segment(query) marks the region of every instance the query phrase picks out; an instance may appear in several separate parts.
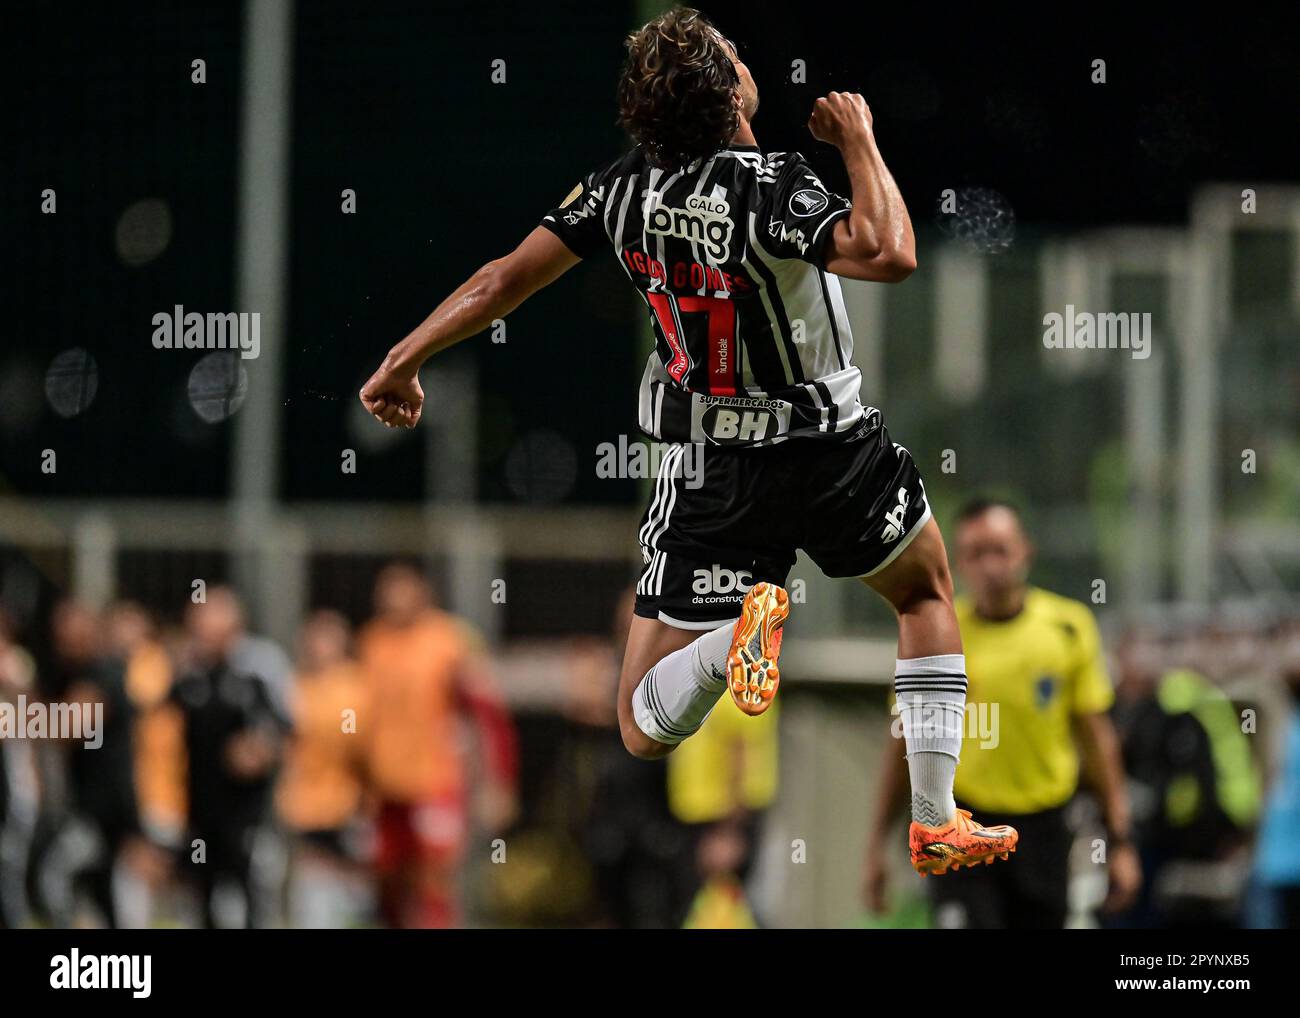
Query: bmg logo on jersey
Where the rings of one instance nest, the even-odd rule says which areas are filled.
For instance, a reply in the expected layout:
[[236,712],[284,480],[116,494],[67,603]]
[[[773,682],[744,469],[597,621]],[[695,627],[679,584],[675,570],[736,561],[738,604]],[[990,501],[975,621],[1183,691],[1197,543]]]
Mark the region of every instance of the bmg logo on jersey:
[[692,194],[685,202],[685,209],[657,204],[648,210],[646,221],[646,231],[658,235],[675,237],[704,245],[709,258],[718,264],[730,260],[730,244],[733,230],[729,203],[722,199]]
[[692,590],[698,596],[693,599],[693,603],[707,603],[705,595],[742,595],[748,592],[753,585],[753,573],[748,570],[729,570],[716,563],[709,569],[700,568],[694,571]]

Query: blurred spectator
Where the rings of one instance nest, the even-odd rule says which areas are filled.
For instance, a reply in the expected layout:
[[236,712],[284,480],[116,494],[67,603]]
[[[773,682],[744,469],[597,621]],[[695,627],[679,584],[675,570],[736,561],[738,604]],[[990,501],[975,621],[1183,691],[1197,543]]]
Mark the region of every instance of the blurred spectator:
[[364,896],[364,882],[360,868],[361,744],[357,731],[357,717],[365,690],[361,670],[350,655],[351,632],[348,622],[335,611],[313,612],[301,630],[294,690],[295,722],[276,798],[280,820],[296,835],[289,889],[289,922],[294,928],[335,928],[352,924],[360,918],[358,903]]
[[127,691],[136,713],[134,766],[141,821],[147,834],[160,844],[175,847],[182,836],[187,807],[184,780],[184,752],[182,719],[169,702],[174,678],[172,661],[155,632],[153,621],[143,607],[128,600],[115,603],[107,613],[108,648],[115,657],[125,662]]
[[173,663],[156,634],[152,618],[142,606],[132,601],[118,601],[106,613],[107,646],[114,658],[125,663],[127,695],[134,712],[133,770],[140,824],[144,835],[131,857],[132,865],[117,883],[118,903],[124,926],[146,926],[152,918],[156,900],[168,886],[173,872],[171,861],[183,838],[186,812],[184,735],[181,714],[169,701],[173,682]]
[[293,716],[292,694],[293,688],[293,664],[284,648],[270,638],[245,631],[241,631],[229,653],[231,666],[236,670],[249,675],[257,676],[263,685],[272,709],[279,718],[287,720]]
[[[12,928],[24,921],[27,911],[25,888],[27,859],[39,792],[35,779],[36,771],[32,757],[32,746],[24,740],[0,738],[0,929]],[[30,697],[34,694],[35,665],[31,655],[15,641],[9,616],[0,609],[0,703],[16,706],[19,695]]]
[[66,807],[56,835],[43,857],[43,881],[51,889],[46,902],[59,923],[72,922],[84,897],[98,910],[100,920],[114,928],[120,924],[114,885],[115,869],[128,848],[138,849],[140,830],[135,791],[132,730],[133,708],[127,691],[125,663],[107,653],[101,617],[87,607],[69,599],[56,606],[51,621],[53,665],[41,685],[48,702],[81,706],[83,719],[93,718],[98,732],[91,740],[66,736],[60,747],[66,759]]
[[1279,669],[1289,697],[1289,711],[1279,770],[1274,776],[1260,828],[1255,859],[1255,878],[1258,886],[1270,901],[1269,925],[1300,930],[1300,617],[1280,627],[1274,647]]
[[186,756],[189,844],[183,847],[200,893],[205,926],[261,926],[267,921],[266,883],[254,864],[274,836],[269,828],[272,786],[288,721],[281,707],[286,697],[273,691],[274,679],[252,668],[276,658],[276,654],[246,655],[240,650],[248,646],[242,606],[232,590],[217,586],[208,590],[206,602],[190,606],[186,622],[191,642],[192,668],[175,683],[171,697],[183,715]]
[[[1132,910],[1115,925],[1149,927],[1234,925],[1247,872],[1246,845],[1259,809],[1259,774],[1236,708],[1224,694],[1189,663],[1199,662],[1226,664],[1221,632],[1202,628],[1189,633],[1164,655],[1130,637],[1120,646],[1121,694],[1116,714],[1133,791],[1135,833],[1148,881]],[[1185,663],[1169,669],[1168,660]]]
[[571,650],[568,717],[590,727],[599,735],[593,749],[594,789],[581,841],[596,875],[597,923],[625,929],[670,928],[681,925],[680,903],[689,897],[691,887],[682,888],[680,858],[688,849],[685,831],[668,810],[665,769],[661,762],[641,760],[626,752],[618,732],[616,697],[624,645],[633,611],[636,590],[628,588],[616,603],[610,640],[576,646]]
[[460,720],[468,715],[480,735],[485,765],[480,796],[485,826],[496,832],[514,820],[517,753],[514,727],[492,680],[481,641],[463,621],[435,607],[432,592],[423,574],[410,564],[394,563],[381,570],[374,588],[375,617],[361,631],[358,656],[365,673],[368,704],[359,721],[369,787],[378,801],[377,860],[383,921],[394,927],[451,927],[459,923],[458,876],[470,821],[468,768],[459,737]]
[[751,929],[759,927],[744,891],[744,875],[754,851],[753,831],[743,818],[735,818],[708,825],[698,832],[694,862],[703,881],[692,902],[683,926],[689,929]]
[[580,643],[570,651],[570,697],[565,711],[571,719],[604,731],[595,759],[596,782],[583,842],[596,873],[600,921],[621,928],[678,928],[686,922],[700,927],[757,925],[744,897],[743,883],[750,870],[761,814],[775,798],[777,771],[776,709],[756,719],[745,717],[723,698],[694,737],[680,745],[666,762],[640,760],[627,753],[617,735],[616,693],[621,659],[636,593],[629,587],[616,605],[611,643]]
[[754,719],[735,708],[725,696],[715,706],[697,733],[681,744],[667,760],[668,795],[671,811],[687,830],[687,851],[680,857],[681,884],[688,896],[678,904],[678,922],[697,928],[749,928],[758,924],[745,898],[744,889],[754,858],[763,813],[775,800],[779,780],[777,706]]

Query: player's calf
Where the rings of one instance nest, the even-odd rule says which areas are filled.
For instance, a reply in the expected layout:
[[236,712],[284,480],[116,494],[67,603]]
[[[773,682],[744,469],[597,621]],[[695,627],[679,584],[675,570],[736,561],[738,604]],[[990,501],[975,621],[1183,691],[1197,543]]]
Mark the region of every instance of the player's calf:
[[[782,629],[790,608],[787,593],[775,584],[760,582],[744,598],[740,620],[711,630],[664,656],[648,668],[628,697],[620,697],[620,729],[624,744],[632,755],[645,759],[661,758],[700,728],[726,686],[738,708],[751,716],[763,713],[771,704],[779,682],[778,660]],[[624,677],[628,677],[628,664],[625,660]]]
[[619,697],[619,723],[624,745],[633,755],[647,760],[663,757],[699,728],[718,699],[725,684],[724,668],[734,624],[726,623],[701,635],[638,616],[633,621],[625,657]]
[[[724,662],[731,645],[732,626],[725,625],[699,637],[688,645],[668,655],[648,670],[631,696],[631,720],[642,734],[665,749],[651,748],[652,756],[662,756],[697,730],[713,708],[725,685]],[[646,745],[632,735],[629,746],[629,733],[625,733],[625,744],[636,756]]]
[[953,786],[964,734],[967,677],[959,630],[952,604],[952,582],[942,538],[936,523],[931,519],[894,563],[864,580],[894,606],[899,622],[899,651],[895,676],[896,708],[902,723],[912,795],[912,822],[909,835],[912,865],[924,875],[1007,857],[1015,848],[1019,835],[1010,827],[985,828],[955,806]]

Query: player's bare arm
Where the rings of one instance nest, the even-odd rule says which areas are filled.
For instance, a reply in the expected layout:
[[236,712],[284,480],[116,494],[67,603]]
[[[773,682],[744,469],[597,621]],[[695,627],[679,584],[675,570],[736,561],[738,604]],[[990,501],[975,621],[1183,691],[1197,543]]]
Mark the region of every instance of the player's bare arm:
[[849,278],[879,282],[901,282],[916,269],[915,238],[905,202],[876,145],[870,109],[861,94],[834,92],[817,100],[807,126],[815,138],[839,148],[851,182],[853,208],[850,215],[835,223],[827,245],[826,269],[832,273]]
[[1132,823],[1119,736],[1109,716],[1105,712],[1084,713],[1074,718],[1073,731],[1081,751],[1085,773],[1099,798],[1108,835],[1108,874],[1111,886],[1105,903],[1107,911],[1122,911],[1131,906],[1141,885],[1141,864],[1132,840]]
[[548,285],[580,260],[549,231],[539,227],[531,232],[517,248],[507,256],[486,263],[450,295],[420,325],[390,350],[384,361],[359,392],[365,409],[387,426],[413,428],[421,416],[424,395],[417,376],[421,366],[431,356],[487,328],[494,320],[506,316],[534,293]]

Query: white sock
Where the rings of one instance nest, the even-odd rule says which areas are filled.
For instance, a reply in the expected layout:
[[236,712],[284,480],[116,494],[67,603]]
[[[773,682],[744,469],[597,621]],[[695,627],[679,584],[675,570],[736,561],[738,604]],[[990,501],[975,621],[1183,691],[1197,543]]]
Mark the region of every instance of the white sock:
[[699,729],[725,688],[725,663],[731,645],[734,623],[729,623],[706,633],[687,646],[668,655],[651,668],[633,693],[632,704],[634,720],[642,732],[656,741],[671,745],[679,743]]
[[961,748],[967,683],[964,655],[958,654],[898,660],[896,664],[895,691],[904,734],[912,793],[912,816],[914,821],[933,826],[945,825],[955,816],[956,807],[953,796],[953,782]]

